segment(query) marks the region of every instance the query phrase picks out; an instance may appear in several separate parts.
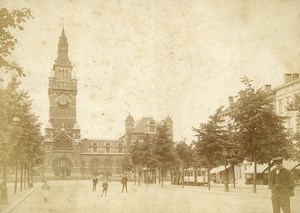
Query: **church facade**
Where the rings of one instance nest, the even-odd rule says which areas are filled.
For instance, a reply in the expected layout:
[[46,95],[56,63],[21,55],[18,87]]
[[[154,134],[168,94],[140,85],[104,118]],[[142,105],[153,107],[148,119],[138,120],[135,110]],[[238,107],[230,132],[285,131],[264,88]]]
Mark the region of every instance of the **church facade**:
[[[77,79],[71,62],[68,56],[68,44],[64,29],[63,29],[59,39],[58,48],[58,54],[48,79],[49,79],[48,89],[49,103],[49,120],[45,128],[45,137],[43,142],[44,152],[44,176],[50,178],[62,179],[91,177],[93,175],[119,176],[122,174],[121,161],[126,152],[126,148],[129,143],[137,140],[141,141],[146,134],[155,134],[155,121],[151,118],[143,118],[135,122],[129,113],[125,121],[125,132],[123,136],[115,140],[107,140],[81,139],[81,129],[77,121]],[[172,125],[172,120],[168,115],[166,121]],[[172,132],[173,126],[170,131]]]

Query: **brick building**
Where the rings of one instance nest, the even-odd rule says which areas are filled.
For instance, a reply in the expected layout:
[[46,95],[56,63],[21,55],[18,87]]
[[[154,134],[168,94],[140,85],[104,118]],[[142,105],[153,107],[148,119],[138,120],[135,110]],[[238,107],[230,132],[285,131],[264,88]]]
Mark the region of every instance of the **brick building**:
[[[155,135],[155,130],[156,122],[151,118],[142,118],[135,122],[130,113],[125,120],[125,126],[124,135],[118,139],[114,140],[82,139],[80,134],[81,130],[78,124],[76,115],[77,109],[76,99],[77,93],[77,79],[68,55],[68,44],[64,29],[63,29],[59,39],[57,59],[55,61],[49,77],[48,93],[49,97],[49,120],[45,128],[45,138],[43,142],[44,150],[44,176],[51,178],[84,178],[93,175],[106,175],[113,176],[122,174],[121,166],[121,162],[129,142],[136,141],[143,141],[145,134]],[[173,135],[173,120],[168,116],[166,120],[171,127],[170,134]]]

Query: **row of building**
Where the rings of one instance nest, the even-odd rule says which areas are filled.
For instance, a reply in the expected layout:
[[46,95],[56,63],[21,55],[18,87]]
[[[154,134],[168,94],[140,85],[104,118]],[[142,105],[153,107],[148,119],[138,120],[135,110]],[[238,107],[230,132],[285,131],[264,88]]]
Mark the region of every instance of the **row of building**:
[[[300,94],[300,82],[299,73],[285,73],[283,77],[283,83],[275,88],[272,88],[271,85],[264,85],[263,90],[269,93],[271,98],[273,101],[274,109],[277,114],[286,117],[285,127],[291,134],[299,131],[299,126],[297,123],[297,111],[289,110],[289,106],[294,100],[295,94]],[[229,166],[227,168],[229,176],[229,181],[232,182],[234,178],[234,180],[239,183],[252,184],[254,175],[254,166],[252,162],[244,161],[243,163],[234,166],[234,169]],[[272,165],[264,164],[257,164],[257,179],[259,184],[268,184],[268,171],[275,167],[271,164]],[[300,181],[300,162],[296,161],[289,160],[285,160],[284,163],[285,167],[293,171],[294,177],[298,183]],[[221,166],[211,170],[210,173],[214,182],[223,182],[226,174],[225,167]],[[229,96],[228,101],[228,108],[225,109],[225,111],[230,109],[230,106],[233,106],[234,102],[234,98]]]
[[[64,29],[62,30],[58,45],[58,54],[49,77],[48,93],[49,97],[49,120],[45,128],[45,138],[43,142],[44,150],[44,175],[48,177],[63,178],[81,178],[86,176],[106,174],[107,175],[118,175],[122,174],[121,161],[128,146],[132,142],[142,142],[146,134],[151,135],[155,134],[156,121],[149,117],[145,117],[135,120],[129,113],[124,122],[124,134],[119,139],[112,140],[81,139],[81,130],[76,118],[77,107],[76,100],[78,88],[77,87],[77,79],[70,60],[68,56],[68,44]],[[294,132],[298,131],[296,119],[296,112],[287,110],[287,106],[293,99],[295,94],[300,93],[300,80],[298,72],[290,74],[284,74],[284,79],[283,84],[273,89],[269,85],[265,85],[264,89],[270,93],[273,98],[275,109],[277,114],[287,117],[286,128]],[[247,163],[235,166],[234,172],[236,180],[244,182],[247,178],[250,164]],[[220,168],[215,168],[210,172],[218,179],[222,179],[224,169]],[[165,119],[170,128],[169,133],[173,137],[173,121],[168,115]],[[234,103],[233,97],[229,97],[229,107]]]

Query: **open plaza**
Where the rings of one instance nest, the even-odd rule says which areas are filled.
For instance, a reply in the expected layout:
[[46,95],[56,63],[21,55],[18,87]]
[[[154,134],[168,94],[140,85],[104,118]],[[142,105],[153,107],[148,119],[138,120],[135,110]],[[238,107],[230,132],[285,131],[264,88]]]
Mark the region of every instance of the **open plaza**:
[[[225,193],[223,184],[213,184],[210,191],[206,186],[191,186],[171,185],[170,182],[166,182],[163,187],[158,184],[147,184],[135,185],[133,181],[128,183],[128,193],[121,193],[121,182],[113,182],[109,183],[107,196],[101,196],[102,189],[100,181],[96,192],[92,192],[92,180],[76,181],[63,181],[48,181],[50,187],[48,201],[44,203],[40,182],[35,183],[33,188],[14,195],[12,185],[9,185],[9,204],[5,205],[1,205],[1,213],[7,212],[20,213],[28,212],[33,213],[44,212],[79,213],[84,212],[91,213],[96,212],[119,213],[178,213],[184,212],[195,213],[201,212],[204,213],[267,213],[272,211],[271,196],[270,190],[265,186],[258,186],[256,195],[252,191],[252,187],[247,185],[237,185],[235,189],[230,185],[230,191]],[[300,208],[300,186],[295,187],[295,196],[291,198],[291,210],[296,213]]]

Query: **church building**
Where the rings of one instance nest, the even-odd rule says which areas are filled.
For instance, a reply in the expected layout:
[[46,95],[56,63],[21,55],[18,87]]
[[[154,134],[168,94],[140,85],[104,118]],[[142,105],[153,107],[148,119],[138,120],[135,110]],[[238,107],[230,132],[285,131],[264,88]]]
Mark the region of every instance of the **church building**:
[[[121,161],[126,151],[127,144],[132,141],[141,140],[147,134],[155,134],[155,121],[151,118],[142,118],[135,123],[130,113],[125,121],[125,132],[123,136],[115,140],[106,140],[82,139],[80,134],[81,130],[77,120],[77,79],[71,62],[68,56],[68,44],[64,29],[62,29],[58,44],[58,54],[50,73],[48,89],[49,103],[49,120],[45,128],[45,137],[43,142],[44,150],[44,176],[48,178],[62,179],[77,178],[89,178],[93,175],[120,176],[123,172],[121,168]],[[168,116],[166,121],[171,124],[173,123],[171,118]],[[172,135],[172,127],[170,131]]]

